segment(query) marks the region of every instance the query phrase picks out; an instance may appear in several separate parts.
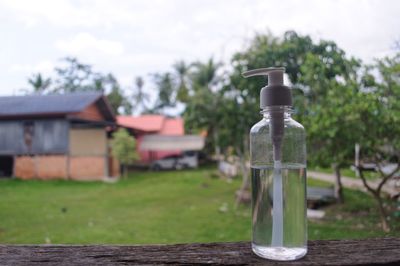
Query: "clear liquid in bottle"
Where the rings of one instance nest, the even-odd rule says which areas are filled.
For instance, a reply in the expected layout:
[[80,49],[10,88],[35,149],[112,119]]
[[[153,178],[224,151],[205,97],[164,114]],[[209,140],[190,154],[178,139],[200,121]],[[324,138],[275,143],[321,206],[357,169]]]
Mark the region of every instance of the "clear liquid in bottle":
[[[306,170],[305,165],[299,164],[282,164],[281,175],[282,173],[282,196],[283,204],[281,205],[283,213],[282,244],[278,246],[272,242],[273,234],[273,220],[272,216],[273,212],[274,186],[274,166],[260,167],[252,167],[252,220],[253,226],[252,249],[258,256],[269,259],[278,260],[295,260],[304,256],[307,252],[307,235],[306,212]],[[279,227],[275,225],[275,228]]]

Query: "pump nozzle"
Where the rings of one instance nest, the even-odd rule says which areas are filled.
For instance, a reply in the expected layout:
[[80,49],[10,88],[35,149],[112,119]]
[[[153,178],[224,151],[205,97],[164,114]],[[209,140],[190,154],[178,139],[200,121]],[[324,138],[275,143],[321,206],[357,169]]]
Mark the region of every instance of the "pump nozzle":
[[263,68],[247,71],[242,74],[244,78],[255,76],[268,76],[268,85],[270,86],[279,85],[283,85],[283,76],[285,69],[284,67],[272,67],[268,68]]

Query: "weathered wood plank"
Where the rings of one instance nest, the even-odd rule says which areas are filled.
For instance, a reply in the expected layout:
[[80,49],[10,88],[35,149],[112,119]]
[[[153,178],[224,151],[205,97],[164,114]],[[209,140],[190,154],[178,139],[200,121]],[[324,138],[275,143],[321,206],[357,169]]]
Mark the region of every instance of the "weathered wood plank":
[[92,245],[88,246],[68,245],[0,245],[0,265],[127,265],[131,264],[144,265],[160,265],[173,264],[184,265],[207,264],[230,265],[357,265],[400,265],[400,238],[378,238],[380,239],[310,241],[308,255],[303,259],[292,262],[277,262],[260,259],[252,253],[249,242],[227,243],[192,244],[162,245],[122,246],[110,245]]
[[[9,155],[43,154],[62,154],[68,151],[68,129],[69,125],[68,121],[59,119],[53,119],[49,120],[14,121],[0,121],[0,154]],[[28,134],[32,138],[30,147],[26,141],[26,134]],[[32,132],[28,130],[30,124],[31,128]]]

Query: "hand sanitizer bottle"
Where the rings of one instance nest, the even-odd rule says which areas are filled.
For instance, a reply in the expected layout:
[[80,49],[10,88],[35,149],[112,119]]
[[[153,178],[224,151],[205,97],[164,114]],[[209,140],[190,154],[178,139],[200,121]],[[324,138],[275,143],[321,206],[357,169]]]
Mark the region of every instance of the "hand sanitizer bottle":
[[305,131],[302,125],[291,118],[292,108],[291,89],[283,84],[284,68],[264,68],[243,72],[243,77],[260,76],[258,75],[268,76],[268,85],[261,89],[260,100],[261,113],[263,118],[250,129],[250,146],[252,181],[252,248],[255,254],[261,257],[274,260],[295,260],[304,256],[307,252],[306,187],[306,146]]

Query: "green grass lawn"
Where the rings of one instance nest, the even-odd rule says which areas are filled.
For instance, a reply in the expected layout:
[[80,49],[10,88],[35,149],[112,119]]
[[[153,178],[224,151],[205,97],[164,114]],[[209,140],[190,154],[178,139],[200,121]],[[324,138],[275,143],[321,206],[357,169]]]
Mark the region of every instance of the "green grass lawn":
[[[70,244],[99,243],[132,244],[159,243],[209,242],[250,240],[251,236],[250,207],[242,206],[235,211],[234,206],[234,193],[240,185],[241,180],[235,180],[231,183],[215,177],[215,170],[207,169],[176,172],[143,172],[131,173],[128,179],[112,184],[97,182],[51,181],[0,180],[0,243],[66,243]],[[377,226],[379,221],[374,203],[370,197],[361,192],[345,190],[347,204],[340,206],[336,205],[327,207],[327,218],[317,222],[309,221],[309,238],[314,239],[359,238],[384,235]],[[328,185],[319,181],[309,180],[312,185]],[[399,231],[393,231],[390,235],[400,236]]]

